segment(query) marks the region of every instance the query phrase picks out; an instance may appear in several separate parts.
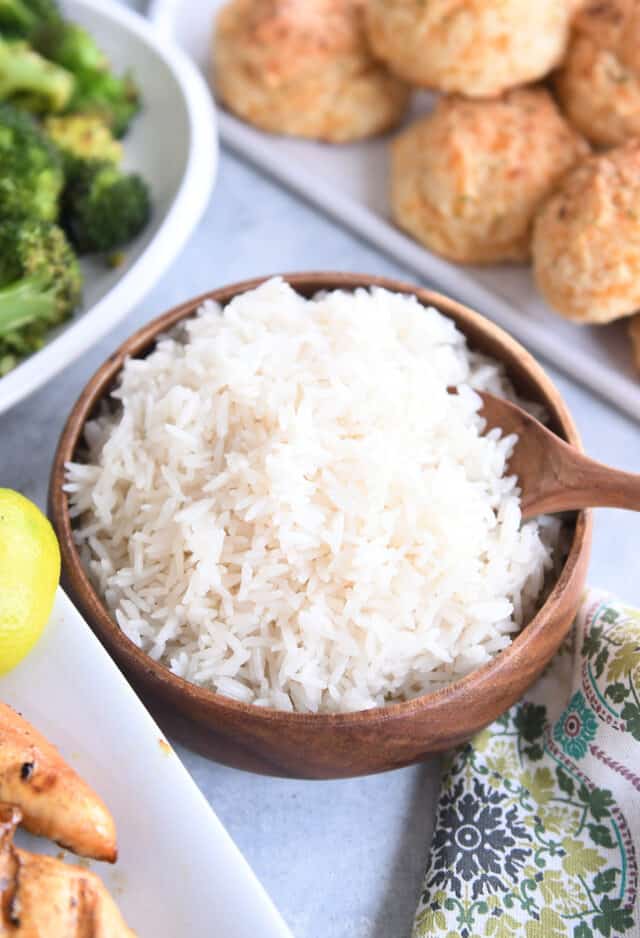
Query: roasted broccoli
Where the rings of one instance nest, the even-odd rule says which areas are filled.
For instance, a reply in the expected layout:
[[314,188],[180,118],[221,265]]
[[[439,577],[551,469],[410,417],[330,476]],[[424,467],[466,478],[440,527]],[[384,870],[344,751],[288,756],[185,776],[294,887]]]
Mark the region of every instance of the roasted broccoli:
[[57,4],[52,0],[0,0],[0,28],[3,33],[18,36],[28,37],[45,22],[52,21],[61,17]]
[[90,34],[77,24],[59,19],[43,24],[33,35],[32,42],[37,51],[47,58],[68,70],[75,75],[86,72],[101,72],[109,70],[109,62],[106,56],[99,48]]
[[107,126],[97,117],[84,114],[70,114],[59,116],[50,116],[44,122],[44,129],[49,138],[59,147],[68,166],[67,173],[72,174],[74,161],[78,159],[85,160],[103,160],[116,164],[120,163],[122,156],[122,145],[115,139]]
[[63,196],[62,213],[62,223],[78,253],[110,252],[136,237],[148,222],[151,210],[148,186],[138,174],[123,174],[114,164],[104,161],[78,161]]
[[99,117],[119,138],[125,134],[131,121],[140,108],[139,92],[132,78],[127,75],[120,77],[112,72],[107,58],[87,32],[75,24],[63,21],[46,24],[35,34],[34,43],[40,53],[72,73],[75,79],[75,91],[67,109],[73,113],[85,113]]
[[75,91],[69,107],[75,112],[94,115],[108,125],[116,137],[120,138],[126,134],[132,120],[140,109],[139,91],[132,78],[128,74],[121,77],[107,72],[78,77]]
[[54,221],[58,215],[60,197],[64,182],[62,163],[59,153],[30,115],[7,104],[0,104],[0,217],[15,215],[25,215],[48,221]]
[[27,218],[17,219],[6,219],[0,223],[0,375],[5,374],[23,357],[35,351],[41,346],[48,331],[69,317],[80,301],[81,293],[81,276],[77,260],[62,230],[56,225]]
[[0,35],[0,101],[10,100],[20,106],[36,113],[60,112],[69,104],[74,91],[75,83],[72,74],[60,66],[48,61],[36,52],[25,41],[3,39]]
[[123,135],[140,106],[139,92],[131,76],[114,74],[108,59],[84,28],[64,21],[55,0],[0,0],[0,377],[43,344],[49,331],[70,316],[80,301],[82,280],[77,254],[94,252],[106,255],[112,264],[121,259],[121,247],[140,233],[149,220],[151,209],[148,187],[140,176],[121,172],[122,147],[116,138]]

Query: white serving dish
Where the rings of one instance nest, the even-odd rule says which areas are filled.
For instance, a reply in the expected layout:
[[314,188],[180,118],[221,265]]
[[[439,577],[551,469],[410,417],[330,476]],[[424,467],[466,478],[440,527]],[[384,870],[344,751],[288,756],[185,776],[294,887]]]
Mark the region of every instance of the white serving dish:
[[[115,818],[120,857],[114,866],[92,861],[88,865],[102,877],[138,938],[273,938],[293,938],[248,866],[154,721],[63,591],[59,590],[47,630],[34,650],[14,671],[0,678],[0,698],[18,710],[59,749],[67,760],[101,795]],[[36,852],[59,854],[59,848],[43,840],[19,833],[19,845]]]
[[132,69],[143,94],[143,109],[125,140],[125,167],[141,172],[152,189],[153,217],[145,232],[127,249],[125,265],[114,271],[93,259],[82,263],[85,279],[83,306],[68,323],[55,332],[44,347],[0,380],[0,414],[54,376],[121,321],[143,297],[177,256],[207,206],[216,173],[218,158],[216,114],[204,80],[186,55],[173,43],[159,35],[144,18],[109,0],[63,0],[65,15],[86,27],[110,56],[117,70]]
[[[518,338],[528,348],[640,421],[640,377],[635,374],[624,323],[599,328],[579,327],[562,319],[551,311],[537,293],[529,271],[521,267],[499,266],[476,268],[456,266],[432,254],[396,229],[390,222],[387,199],[387,140],[382,139],[346,146],[335,146],[271,136],[250,127],[221,110],[218,116],[222,140],[419,275],[424,281],[477,309]],[[214,14],[225,0],[150,0],[149,15],[161,33],[175,39],[205,73],[208,69],[208,54]],[[415,102],[417,112],[430,108],[430,97],[423,95]]]

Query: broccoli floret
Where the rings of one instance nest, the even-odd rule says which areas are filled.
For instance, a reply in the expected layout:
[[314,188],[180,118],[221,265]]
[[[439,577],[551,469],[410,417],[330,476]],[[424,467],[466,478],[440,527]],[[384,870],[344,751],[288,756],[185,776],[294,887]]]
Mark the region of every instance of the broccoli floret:
[[57,4],[52,0],[0,0],[0,28],[4,34],[28,37],[43,23],[61,18]]
[[124,174],[114,165],[104,161],[87,161],[83,163],[78,162],[63,195],[62,222],[71,241],[79,253],[110,252],[131,240],[141,232],[149,220],[151,208],[148,186],[138,174]]
[[72,113],[82,113],[96,116],[106,124],[118,138],[125,134],[131,121],[140,108],[140,95],[137,87],[130,75],[118,76],[112,72],[109,61],[88,33],[76,24],[61,21],[56,23],[47,24],[37,32],[34,41],[36,48],[46,57],[69,71],[75,78],[75,91],[67,109]]
[[76,75],[82,72],[100,72],[109,70],[109,62],[106,56],[99,48],[90,34],[77,24],[60,19],[44,23],[37,31],[32,38],[33,45],[42,55]]
[[79,81],[70,106],[74,112],[94,115],[108,125],[116,138],[121,138],[126,134],[133,119],[140,109],[140,99],[137,87],[129,75],[119,77],[106,72]]
[[56,225],[25,218],[21,219],[6,219],[0,223],[0,375],[11,369],[20,359],[41,347],[49,330],[69,317],[80,301],[82,281],[77,260],[62,230]]
[[7,104],[0,104],[0,216],[25,215],[51,222],[57,218],[60,197],[64,182],[64,178],[61,158],[56,148],[48,139],[30,115]]
[[69,103],[74,91],[75,81],[70,72],[53,63],[48,61],[32,49],[26,42],[19,40],[7,40],[0,37],[0,101],[9,100],[35,113],[42,113],[63,111]]
[[29,8],[36,17],[39,23],[59,20],[61,17],[60,9],[56,0],[22,0],[23,4]]
[[20,36],[26,36],[36,28],[37,24],[37,18],[27,3],[22,0],[0,0],[0,27],[4,33]]
[[48,136],[60,149],[68,165],[67,172],[70,176],[73,172],[73,160],[104,160],[118,165],[122,158],[122,145],[115,140],[109,128],[96,117],[82,114],[70,114],[59,116],[50,116],[44,122],[44,129]]
[[118,76],[106,72],[78,78],[75,92],[68,108],[73,112],[94,115],[107,124],[118,139],[126,134],[131,122],[140,109],[140,97],[138,89],[130,75]]

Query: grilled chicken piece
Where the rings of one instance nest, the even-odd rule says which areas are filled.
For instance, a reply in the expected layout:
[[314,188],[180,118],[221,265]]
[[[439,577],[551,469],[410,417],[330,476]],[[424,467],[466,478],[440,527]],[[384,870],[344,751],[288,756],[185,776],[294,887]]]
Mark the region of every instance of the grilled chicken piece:
[[13,836],[21,817],[19,809],[9,805],[1,805],[0,813],[0,938],[135,938],[135,934],[126,925],[113,901],[100,880],[94,873],[75,866],[68,865],[51,857],[32,854],[14,847]]
[[0,801],[20,807],[23,826],[34,834],[46,837],[79,855],[112,862],[117,859],[115,824],[107,808],[97,795],[63,759],[55,747],[9,706],[0,702]]

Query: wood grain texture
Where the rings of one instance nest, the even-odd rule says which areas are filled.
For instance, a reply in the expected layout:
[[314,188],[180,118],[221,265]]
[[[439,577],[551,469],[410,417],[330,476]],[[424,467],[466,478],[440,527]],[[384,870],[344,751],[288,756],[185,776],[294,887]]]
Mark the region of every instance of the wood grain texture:
[[[50,480],[49,512],[61,544],[64,586],[93,629],[170,735],[211,758],[251,771],[288,777],[335,778],[378,772],[412,763],[465,741],[519,699],[546,666],[568,632],[580,602],[586,578],[592,534],[591,513],[582,512],[571,519],[571,540],[566,562],[543,607],[506,649],[488,664],[446,688],[408,702],[356,713],[334,714],[288,713],[239,703],[179,679],[136,647],[115,624],[90,582],[76,551],[66,495],[63,491],[65,464],[77,455],[85,422],[95,413],[100,401],[111,391],[127,356],[142,357],[151,351],[157,336],[194,313],[206,298],[225,304],[237,294],[256,287],[264,277],[209,292],[178,306],[139,330],[102,365],[82,392],[67,421],[56,452]],[[471,347],[502,361],[519,393],[544,404],[549,414],[551,429],[579,449],[579,435],[559,392],[531,355],[505,332],[475,312],[439,294],[394,280],[363,275],[321,272],[283,276],[299,292],[308,297],[322,289],[354,290],[358,287],[380,286],[400,293],[415,294],[424,305],[433,305],[453,319],[467,338]]]
[[527,519],[543,513],[555,513],[592,507],[611,507],[640,511],[640,475],[617,470],[587,457],[577,448],[568,444],[517,405],[486,393],[481,393],[484,403],[481,413],[486,420],[488,428],[499,427],[505,434],[516,433],[519,438],[509,462],[509,470],[517,476],[522,493],[521,502],[523,518]]

